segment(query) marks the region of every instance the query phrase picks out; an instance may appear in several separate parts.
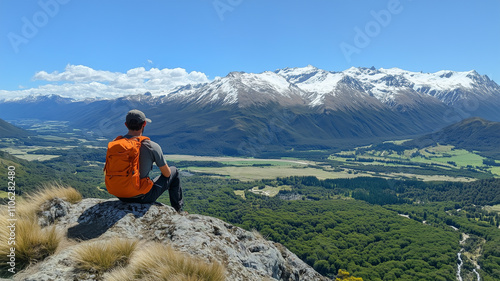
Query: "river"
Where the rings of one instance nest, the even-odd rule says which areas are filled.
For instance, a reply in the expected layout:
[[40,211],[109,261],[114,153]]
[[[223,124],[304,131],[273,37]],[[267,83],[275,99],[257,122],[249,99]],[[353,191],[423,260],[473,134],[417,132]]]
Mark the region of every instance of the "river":
[[[457,280],[459,281],[463,281],[461,274],[462,267],[463,265],[463,261],[461,256],[463,251],[466,249],[462,248],[461,249],[457,254],[459,262],[457,265]],[[460,245],[464,245],[466,241],[469,237],[469,235],[465,233],[462,233],[462,240],[460,241]],[[477,279],[477,281],[480,281],[481,280],[480,275],[477,271],[475,267],[473,270],[473,271],[476,275]],[[479,265],[477,265],[476,266],[479,270]]]

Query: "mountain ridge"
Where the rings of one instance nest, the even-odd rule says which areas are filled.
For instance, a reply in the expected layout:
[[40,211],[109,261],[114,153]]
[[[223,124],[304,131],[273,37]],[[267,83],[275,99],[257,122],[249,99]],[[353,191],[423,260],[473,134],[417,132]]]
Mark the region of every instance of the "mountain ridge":
[[26,137],[33,134],[30,132],[15,126],[6,121],[2,119],[0,119],[0,138],[25,137]]
[[[331,71],[323,70],[309,65],[305,67],[298,67],[278,69],[274,71],[266,71],[259,73],[248,73],[240,71],[235,71],[231,72],[225,77],[218,77],[210,82],[199,84],[188,84],[183,86],[179,86],[168,92],[161,94],[156,94],[153,96],[167,96],[172,93],[176,93],[190,87],[198,87],[201,85],[207,85],[227,77],[234,77],[238,75],[263,76],[274,73],[286,79],[293,84],[299,84],[304,91],[309,92],[328,92],[345,76],[349,76],[364,83],[378,81],[383,83],[379,86],[400,86],[404,84],[407,86],[411,86],[417,91],[435,96],[440,96],[438,91],[454,89],[460,87],[467,88],[474,87],[473,82],[478,82],[498,90],[500,89],[498,85],[486,75],[481,75],[474,70],[464,71],[441,70],[434,73],[413,72],[401,69],[396,67],[387,69],[381,68],[352,67],[343,71]],[[50,98],[57,98],[59,95],[51,94],[46,95],[33,95],[22,98],[18,98],[2,101],[20,101],[20,100],[37,102],[41,98],[48,96]],[[58,97],[62,101],[71,101],[71,98]],[[323,88],[319,87],[308,88],[307,86],[323,86]],[[314,84],[312,80],[319,83]],[[95,97],[87,100],[94,100]]]
[[429,133],[471,116],[476,116],[495,121],[500,121],[500,87],[486,76],[482,76],[474,71],[464,72],[442,71],[430,74],[405,71],[400,69],[351,68],[342,72],[332,72],[309,66],[302,68],[289,68],[259,73],[231,72],[225,77],[218,78],[209,83],[181,86],[161,96],[148,93],[122,97],[111,100],[102,99],[79,101],[72,101],[56,96],[33,98],[27,100],[7,101],[0,103],[0,117],[19,118],[38,118],[42,120],[69,120],[73,126],[90,130],[97,136],[111,138],[123,133],[123,116],[130,109],[137,108],[144,111],[153,121],[146,129],[146,134],[157,139],[160,144],[183,153],[239,155],[255,156],[268,150],[299,149],[324,149],[335,148],[340,140],[363,140],[405,138]]
[[[161,103],[184,98],[188,101],[207,102],[214,102],[220,100],[219,94],[223,93],[223,103],[238,103],[238,89],[246,87],[246,91],[253,90],[252,94],[264,93],[271,100],[277,96],[282,96],[297,100],[296,102],[313,106],[321,105],[321,101],[325,94],[336,96],[340,93],[335,91],[339,84],[347,85],[353,89],[365,92],[365,97],[374,97],[383,103],[390,104],[398,94],[401,88],[407,91],[412,90],[419,94],[425,95],[436,98],[447,105],[452,105],[462,97],[470,95],[470,90],[481,91],[483,96],[493,96],[497,98],[500,96],[500,86],[486,76],[478,74],[475,70],[460,72],[443,70],[435,73],[422,73],[403,70],[398,68],[380,69],[360,67],[352,67],[341,72],[325,71],[310,65],[302,68],[287,68],[259,73],[231,72],[225,77],[219,77],[209,83],[195,84],[188,84],[174,89],[161,95],[153,95],[149,92],[144,95],[127,96],[139,99],[146,97],[157,99]],[[89,103],[106,99],[94,99],[76,100],[51,94],[0,101],[0,103],[37,103],[48,102],[67,103],[84,101]]]
[[423,147],[430,145],[444,144],[449,145],[453,145],[457,148],[461,148],[471,151],[476,151],[485,156],[500,159],[500,148],[498,148],[498,140],[500,140],[500,122],[494,122],[478,117],[471,117],[454,124],[448,126],[436,132],[422,136],[412,141],[407,142],[404,145]]

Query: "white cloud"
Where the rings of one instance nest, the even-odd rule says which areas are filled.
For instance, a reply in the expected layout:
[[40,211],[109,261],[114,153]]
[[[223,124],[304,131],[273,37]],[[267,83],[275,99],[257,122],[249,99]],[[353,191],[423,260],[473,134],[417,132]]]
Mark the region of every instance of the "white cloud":
[[185,69],[180,68],[168,69],[164,69],[152,68],[147,70],[143,67],[134,68],[129,70],[125,73],[96,70],[83,65],[67,65],[63,72],[55,71],[49,74],[45,71],[40,71],[35,74],[33,80],[49,82],[47,84],[34,88],[12,91],[0,90],[0,99],[11,99],[22,98],[31,95],[49,95],[53,94],[76,99],[95,98],[116,98],[122,96],[134,94],[142,94],[146,92],[150,92],[154,95],[164,95],[174,88],[182,85],[203,83],[210,82],[204,73],[193,71],[188,73]]

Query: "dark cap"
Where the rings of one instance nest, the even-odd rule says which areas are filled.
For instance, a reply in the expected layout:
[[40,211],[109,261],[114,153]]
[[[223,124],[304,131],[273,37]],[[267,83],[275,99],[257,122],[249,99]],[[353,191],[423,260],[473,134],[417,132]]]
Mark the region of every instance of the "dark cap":
[[146,118],[145,114],[141,111],[136,109],[129,111],[126,116],[126,123],[129,124],[139,124],[145,122],[143,121],[147,121],[149,123],[153,122],[150,119]]

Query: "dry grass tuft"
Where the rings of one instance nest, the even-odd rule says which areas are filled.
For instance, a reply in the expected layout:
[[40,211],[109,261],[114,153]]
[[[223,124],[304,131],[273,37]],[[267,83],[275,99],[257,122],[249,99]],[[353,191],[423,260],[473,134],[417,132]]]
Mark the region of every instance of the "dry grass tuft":
[[123,268],[124,267],[118,268],[105,275],[104,276],[104,280],[107,281],[136,281],[135,276],[133,272],[130,268],[130,265],[129,267]]
[[160,280],[179,281],[225,281],[225,268],[216,262],[209,264],[199,259],[174,250],[170,247],[159,243],[153,243],[137,251],[132,258],[129,266],[112,272],[104,278],[108,281],[124,281],[135,280],[156,281]]
[[263,235],[259,232],[257,231],[259,230],[253,229],[251,231],[257,239],[264,239]]
[[[6,241],[0,244],[0,268],[2,276],[9,276],[7,269],[11,267],[7,263],[10,258],[6,256],[11,253],[11,248],[15,248],[15,267],[17,271],[21,270],[31,264],[42,260],[56,251],[61,239],[61,235],[56,231],[55,227],[51,227],[44,229],[38,224],[37,213],[44,202],[55,198],[59,198],[67,200],[72,203],[76,203],[82,199],[81,194],[73,188],[69,187],[64,187],[58,184],[44,185],[41,190],[31,195],[27,195],[27,199],[16,197],[15,208],[11,209],[12,213],[8,212],[7,208],[0,209],[0,241]],[[8,227],[14,225],[15,227],[15,236]],[[14,243],[9,244],[8,241],[11,236],[15,237]],[[8,221],[8,219],[15,219],[15,221]]]
[[43,185],[41,189],[33,193],[26,196],[26,199],[18,198],[19,203],[16,210],[17,216],[30,217],[35,217],[40,210],[40,208],[44,203],[53,199],[58,198],[65,200],[71,203],[76,203],[82,200],[82,195],[75,189],[71,187],[63,186],[54,182],[53,184],[47,184]]
[[39,226],[37,221],[26,219],[17,220],[16,249],[16,264],[19,259],[27,262],[26,264],[37,262],[54,253],[56,250],[61,240],[61,235],[58,234],[55,227],[43,229]]
[[76,203],[82,201],[82,196],[77,190],[72,187],[66,186],[56,183],[47,184],[43,185],[41,189],[32,194],[28,195],[28,200],[35,205],[39,206],[46,202],[55,198],[60,198],[65,200],[71,203]]
[[11,234],[10,229],[7,227],[11,224],[7,220],[9,217],[4,213],[0,215],[0,240],[6,243],[0,243],[0,268],[3,276],[9,275],[7,269],[11,267],[7,263],[10,258],[6,256],[11,253],[11,248],[15,248],[15,266],[18,271],[26,267],[31,264],[42,260],[55,252],[61,240],[61,235],[59,235],[54,226],[43,230],[38,223],[35,216],[18,216],[15,222],[15,244],[9,245],[7,242]]
[[95,272],[100,274],[120,266],[124,266],[128,264],[130,257],[135,250],[139,242],[136,240],[117,238],[112,238],[112,239],[84,244],[78,247],[74,254],[74,258],[78,263],[77,267],[81,270]]

